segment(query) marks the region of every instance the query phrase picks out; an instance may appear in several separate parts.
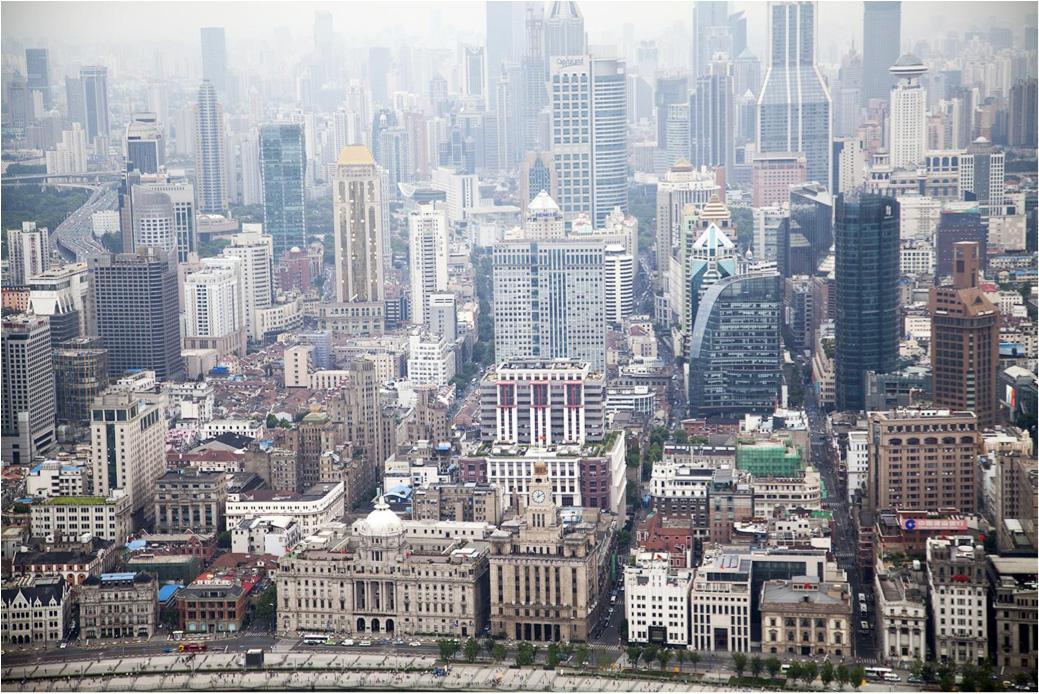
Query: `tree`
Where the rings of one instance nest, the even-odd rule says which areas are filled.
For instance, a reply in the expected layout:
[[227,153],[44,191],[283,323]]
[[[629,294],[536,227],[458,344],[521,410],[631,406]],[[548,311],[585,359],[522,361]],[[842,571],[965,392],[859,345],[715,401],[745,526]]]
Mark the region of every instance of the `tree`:
[[865,678],[865,668],[861,664],[857,664],[850,670],[851,684],[856,689],[861,686]]
[[931,683],[935,681],[937,674],[936,668],[932,662],[924,662],[922,665],[919,677],[926,683]]
[[699,653],[696,651],[690,651],[688,654],[688,659],[693,670],[695,672],[697,664],[698,664],[701,658]]
[[575,648],[574,657],[575,662],[578,667],[582,667],[588,659],[589,653],[589,648],[584,643]]
[[231,530],[225,530],[218,535],[217,540],[217,546],[222,549],[230,549],[231,545]]
[[257,599],[255,613],[255,619],[267,622],[275,619],[276,615],[277,598],[276,583],[272,582]]
[[759,656],[755,655],[750,660],[750,668],[752,675],[756,678],[760,677],[764,667],[764,664],[762,660]]
[[536,646],[529,642],[521,642],[517,648],[516,658],[515,658],[517,666],[528,666],[534,664],[536,657]]
[[774,655],[771,655],[764,663],[767,670],[771,678],[775,679],[781,670],[781,664],[778,658]]
[[673,655],[672,650],[665,648],[661,648],[657,654],[657,660],[660,665],[660,670],[663,671],[666,669],[668,663],[671,659]]
[[806,688],[818,677],[818,665],[813,661],[808,661],[802,665],[801,680],[805,682]]
[[968,663],[964,663],[960,669],[961,680],[959,686],[960,691],[974,691],[979,690],[984,691],[988,687],[982,687],[978,685],[985,685],[980,676],[979,669]]
[[688,659],[689,652],[683,648],[679,648],[675,653],[678,663],[680,672],[683,668],[684,662]]
[[558,643],[553,642],[548,645],[546,652],[546,669],[553,669],[557,666],[561,659],[560,647]]
[[846,684],[850,682],[850,672],[848,668],[845,664],[841,663],[836,667],[835,674],[835,678],[841,688]]
[[637,667],[637,664],[642,655],[643,651],[642,647],[638,646],[629,646],[626,650],[626,652],[629,664],[633,667]]
[[923,661],[918,658],[911,663],[910,667],[910,671],[911,675],[918,678],[922,678],[923,667],[924,665]]
[[459,643],[455,640],[451,639],[440,639],[437,642],[441,659],[449,662],[453,656],[457,653],[460,647]]
[[470,663],[474,662],[481,649],[479,642],[474,638],[470,638],[466,641],[463,649],[466,661]]
[[742,678],[744,670],[746,669],[748,662],[748,657],[743,652],[732,652],[732,659],[737,676]]
[[786,678],[788,682],[795,681],[800,678],[801,672],[802,670],[800,662],[794,661],[789,664],[786,671]]
[[495,640],[491,638],[486,638],[483,643],[483,650],[490,656],[496,644]]
[[684,429],[680,428],[675,430],[673,438],[676,444],[683,445],[687,444],[689,439],[688,435]]
[[647,667],[655,660],[659,649],[655,644],[647,644],[643,651],[643,660]]
[[947,663],[944,663],[939,669],[937,673],[937,680],[940,688],[944,691],[950,691],[955,687],[956,681],[956,673],[954,668]]
[[500,662],[505,659],[507,653],[506,649],[503,645],[499,643],[495,643],[491,650],[490,654],[492,658],[495,662]]
[[835,674],[835,669],[833,664],[829,660],[825,660],[820,668],[819,676],[825,688],[829,688],[830,683],[834,680]]

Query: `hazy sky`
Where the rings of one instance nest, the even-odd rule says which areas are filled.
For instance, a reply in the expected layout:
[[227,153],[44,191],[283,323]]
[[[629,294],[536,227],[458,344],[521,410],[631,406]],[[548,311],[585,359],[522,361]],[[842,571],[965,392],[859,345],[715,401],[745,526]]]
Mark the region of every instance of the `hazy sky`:
[[[229,44],[269,35],[274,27],[284,26],[301,39],[310,37],[315,9],[325,9],[333,13],[336,32],[344,39],[352,35],[363,41],[377,40],[388,44],[405,36],[427,37],[428,44],[450,45],[455,35],[472,40],[484,33],[484,3],[467,0],[348,2],[329,3],[291,2],[50,2],[2,1],[2,38],[54,47],[65,40],[77,44],[148,41],[197,42],[200,26],[226,26]],[[1036,11],[1035,2],[949,2],[903,2],[903,43],[994,23],[1020,29]],[[585,0],[580,2],[591,44],[620,40],[622,24],[633,23],[637,38],[655,37],[678,21],[689,25],[692,2]],[[832,45],[840,50],[852,40],[861,43],[862,2],[821,1],[820,6],[820,43],[824,53]],[[765,2],[730,2],[731,9],[747,11],[751,48],[762,44],[765,31]]]

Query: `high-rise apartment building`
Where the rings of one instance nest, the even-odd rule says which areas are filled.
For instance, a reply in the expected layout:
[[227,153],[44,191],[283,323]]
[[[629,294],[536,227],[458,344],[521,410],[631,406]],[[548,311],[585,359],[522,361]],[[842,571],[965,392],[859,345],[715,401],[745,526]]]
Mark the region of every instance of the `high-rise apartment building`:
[[226,145],[223,120],[223,110],[217,99],[217,91],[213,83],[204,79],[199,89],[195,112],[195,174],[199,211],[206,213],[220,213],[226,210],[229,202],[227,173]]
[[128,392],[107,392],[96,398],[91,407],[91,461],[93,490],[96,495],[107,499],[117,489],[123,490],[130,499],[131,514],[139,514],[143,521],[153,515],[156,481],[166,470],[165,449],[165,420],[160,402],[143,399],[137,394]]
[[868,0],[864,2],[862,80],[862,104],[872,99],[886,99],[893,85],[894,79],[887,69],[898,59],[901,46],[901,2],[886,0],[882,1]]
[[899,206],[895,199],[871,194],[864,194],[856,198],[843,195],[837,197],[835,231],[836,317],[836,389],[837,407],[841,410],[863,410],[865,402],[865,372],[888,373],[897,367],[900,327],[898,290],[900,249],[899,232]]
[[1039,130],[1037,123],[1037,78],[1019,80],[1011,87],[1009,101],[1008,128],[1008,145],[1012,147],[1036,147]]
[[928,69],[918,58],[910,54],[902,55],[890,68],[890,72],[897,78],[897,83],[890,92],[889,129],[889,145],[890,165],[894,168],[913,168],[923,163],[925,150],[927,149],[926,125],[927,115],[927,94],[919,79]]
[[344,303],[367,302],[383,303],[385,297],[383,282],[382,175],[368,148],[354,144],[343,149],[338,158],[333,183],[333,199],[335,240],[336,300]]
[[689,370],[690,376],[689,407],[693,416],[729,415],[772,411],[778,398],[781,366],[780,311],[782,303],[781,279],[778,272],[771,270],[755,270],[719,279],[704,293],[691,329]]
[[305,205],[305,189],[306,161],[303,125],[295,123],[275,123],[263,125],[259,132],[260,169],[264,210],[264,231],[273,241],[273,257],[279,257],[293,247],[306,248]]
[[184,376],[184,363],[180,353],[181,346],[177,276],[166,255],[152,249],[142,249],[135,254],[106,254],[90,258],[98,333],[109,352],[110,375],[119,376],[131,369],[152,370],[161,380],[175,380]]
[[977,507],[979,469],[977,462],[981,441],[976,418],[972,412],[941,410],[899,410],[890,412],[870,412],[868,422],[868,470],[867,493],[875,510],[903,510],[924,511],[940,509],[955,509],[961,513],[974,513]]
[[172,201],[167,194],[147,188],[141,185],[134,185],[132,189],[133,249],[151,248],[172,256],[176,255],[177,245],[176,219]]
[[596,369],[605,369],[605,299],[603,269],[603,243],[569,240],[535,241],[507,240],[494,246],[493,254],[493,273],[495,340],[495,355],[500,361],[529,357],[552,358],[570,358],[588,362]]
[[978,243],[963,242],[955,244],[951,286],[932,287],[930,291],[932,398],[936,406],[975,412],[980,429],[996,425],[998,404],[997,383],[999,368],[999,338],[1001,315],[979,286],[980,257]]
[[51,351],[50,327],[47,318],[19,314],[3,318],[2,332],[2,459],[5,464],[26,465],[51,449],[55,443],[55,421],[56,411],[54,379]]
[[7,229],[8,279],[8,286],[25,286],[29,279],[44,272],[50,265],[50,245],[48,229],[38,226],[35,222],[28,221],[22,223],[22,229]]
[[727,60],[721,59],[711,61],[708,73],[697,77],[695,91],[689,96],[689,116],[691,159],[692,166],[725,167],[728,172],[735,163],[734,143],[735,137],[734,88],[731,63]]
[[447,221],[445,212],[432,204],[425,204],[408,214],[409,246],[409,257],[411,288],[411,301],[412,323],[429,326],[429,299],[432,294],[445,291],[448,283],[447,258],[448,247],[447,240]]
[[226,95],[227,85],[227,53],[225,31],[223,27],[201,27],[200,33],[202,60],[203,79],[208,80],[221,95]]
[[188,274],[184,280],[185,336],[185,347],[189,349],[215,349],[221,356],[233,353],[244,354],[246,345],[244,318],[244,298],[240,259],[233,257],[203,258],[201,268]]
[[830,113],[830,95],[816,63],[817,29],[817,6],[815,2],[801,1],[771,2],[768,7],[769,41],[768,65],[758,102],[758,151],[762,153],[781,152],[801,152],[806,159],[808,180],[823,183],[829,182],[830,149],[832,136]]
[[158,122],[158,116],[154,113],[135,113],[127,126],[125,136],[125,155],[127,164],[138,170],[143,174],[154,174],[158,172],[159,168],[165,165],[165,146],[163,132]]
[[232,236],[230,245],[223,249],[222,254],[225,258],[237,258],[241,264],[241,274],[243,294],[242,308],[247,339],[252,340],[260,340],[263,336],[257,332],[256,312],[272,307],[274,292],[273,255],[273,239],[268,235],[264,234],[262,225],[246,223],[242,225],[242,232]]
[[583,56],[555,57],[549,67],[551,74],[551,143],[556,165],[559,185],[559,204],[568,220],[582,212],[590,215],[595,225],[599,226],[615,205],[627,210],[627,153],[626,76],[624,62],[613,59],[602,59]]
[[616,243],[609,243],[604,246],[604,278],[605,318],[608,323],[618,325],[627,317],[634,313],[634,279],[635,259],[626,250],[623,244]]
[[102,66],[85,66],[79,69],[79,82],[82,93],[83,112],[84,120],[83,124],[87,141],[97,149],[100,143],[97,138],[103,138],[106,143],[110,135],[110,119],[107,77],[107,68]]

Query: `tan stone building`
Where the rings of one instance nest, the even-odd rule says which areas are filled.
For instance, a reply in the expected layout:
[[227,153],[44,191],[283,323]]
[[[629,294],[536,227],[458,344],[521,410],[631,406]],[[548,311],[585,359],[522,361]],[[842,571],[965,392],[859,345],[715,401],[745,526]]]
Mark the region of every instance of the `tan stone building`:
[[1011,557],[989,556],[987,568],[990,586],[990,598],[994,615],[994,632],[990,638],[995,641],[995,664],[1000,672],[1027,672],[1036,670],[1039,645],[1037,637],[1037,607],[1039,603],[1037,591],[1037,570],[1035,557]]
[[608,560],[613,549],[618,523],[616,515],[596,509],[580,508],[558,509],[553,501],[552,484],[545,464],[539,461],[534,467],[528,503],[521,518],[507,521],[490,537],[492,552],[490,560],[491,632],[495,636],[528,641],[587,641],[605,606],[609,591]]
[[81,639],[118,638],[151,638],[155,632],[158,611],[157,594],[157,580],[145,572],[104,573],[99,576],[88,577],[81,587],[79,595]]
[[465,638],[478,635],[488,616],[488,544],[482,540],[462,539],[449,533],[409,534],[398,517],[381,498],[368,516],[353,523],[350,532],[340,537],[326,533],[315,546],[302,545],[280,559],[277,572],[277,623],[280,633],[325,632],[361,637],[426,635]]
[[868,421],[869,492],[875,509],[917,510],[955,509],[963,513],[975,513],[977,505],[978,470],[977,457],[982,448],[975,415],[970,412],[952,412],[948,410],[899,410],[890,412],[872,412]]
[[167,472],[156,480],[155,507],[155,532],[160,533],[170,533],[188,531],[203,533],[220,533],[224,528],[223,518],[227,497],[226,474],[221,472],[202,473],[195,468],[186,468]]
[[762,631],[762,653],[805,656],[852,656],[852,604],[849,585],[845,582],[820,581],[818,577],[797,576],[789,580],[770,580],[763,584],[759,603]]
[[439,483],[416,489],[412,499],[412,517],[417,520],[447,520],[477,522],[484,522],[494,525],[500,525],[505,507],[503,490],[500,486],[471,482]]

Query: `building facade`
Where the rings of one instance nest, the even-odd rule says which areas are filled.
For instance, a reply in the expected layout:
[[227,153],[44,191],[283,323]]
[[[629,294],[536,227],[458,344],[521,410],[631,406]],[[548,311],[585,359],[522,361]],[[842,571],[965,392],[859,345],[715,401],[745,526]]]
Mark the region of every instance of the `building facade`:
[[83,639],[130,638],[141,638],[150,639],[155,633],[158,615],[157,584],[155,577],[143,572],[104,573],[99,576],[90,576],[80,587],[80,632]]

